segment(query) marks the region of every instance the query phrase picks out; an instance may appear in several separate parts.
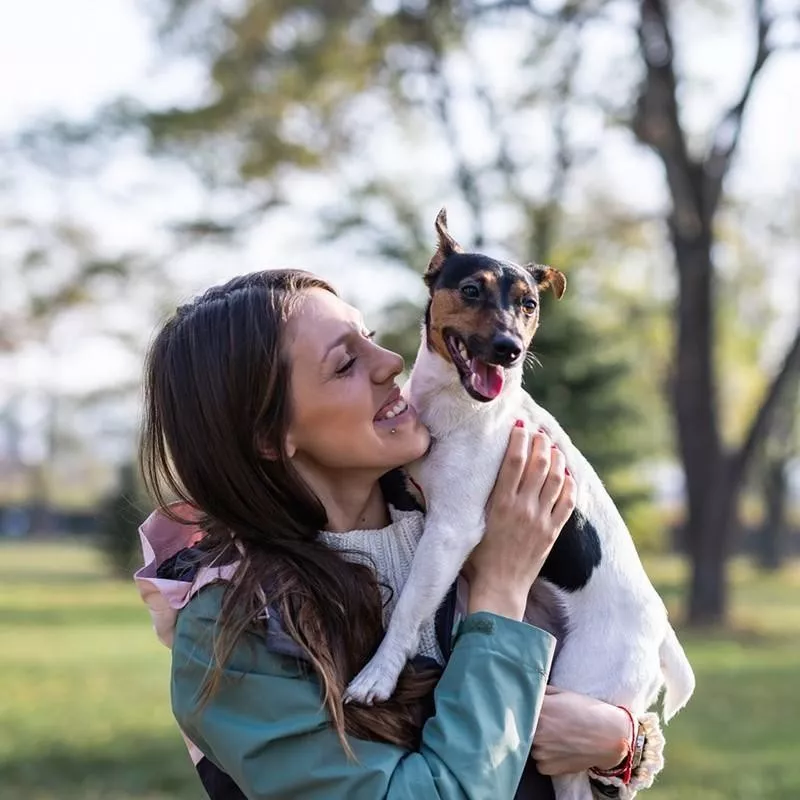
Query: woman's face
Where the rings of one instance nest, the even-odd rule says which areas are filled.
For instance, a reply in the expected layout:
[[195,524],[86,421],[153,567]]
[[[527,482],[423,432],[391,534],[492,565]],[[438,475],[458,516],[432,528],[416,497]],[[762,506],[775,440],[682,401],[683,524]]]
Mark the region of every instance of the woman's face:
[[287,349],[290,360],[292,419],[287,436],[287,451],[296,462],[317,473],[333,471],[342,479],[342,470],[361,471],[367,476],[378,475],[419,458],[428,449],[429,433],[418,419],[415,411],[402,401],[395,379],[404,367],[401,356],[375,345],[358,311],[324,289],[306,290],[287,323]]

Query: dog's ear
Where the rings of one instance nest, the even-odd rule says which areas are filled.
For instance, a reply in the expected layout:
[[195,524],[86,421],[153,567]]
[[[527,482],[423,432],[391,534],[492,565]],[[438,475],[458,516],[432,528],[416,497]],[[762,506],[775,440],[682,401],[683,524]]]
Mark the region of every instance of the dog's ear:
[[454,253],[460,253],[464,252],[462,247],[456,242],[447,229],[447,220],[446,209],[442,208],[436,217],[435,226],[438,238],[438,244],[437,249],[430,261],[424,276],[424,280],[429,289],[432,287],[440,271],[443,264],[447,257]]
[[533,277],[540,292],[545,290],[551,288],[559,300],[563,297],[567,284],[566,277],[561,271],[547,266],[535,264],[529,264],[524,267]]

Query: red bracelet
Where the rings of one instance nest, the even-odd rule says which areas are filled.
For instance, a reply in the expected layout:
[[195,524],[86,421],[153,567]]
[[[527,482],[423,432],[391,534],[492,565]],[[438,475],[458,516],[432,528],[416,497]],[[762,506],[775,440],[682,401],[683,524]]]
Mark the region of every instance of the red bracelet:
[[626,708],[622,706],[617,706],[626,712],[631,724],[631,740],[628,752],[624,759],[616,766],[608,770],[604,770],[596,768],[592,768],[592,772],[600,776],[605,777],[620,778],[625,786],[630,782],[633,768],[633,760],[636,747],[637,731],[637,726],[630,711]]

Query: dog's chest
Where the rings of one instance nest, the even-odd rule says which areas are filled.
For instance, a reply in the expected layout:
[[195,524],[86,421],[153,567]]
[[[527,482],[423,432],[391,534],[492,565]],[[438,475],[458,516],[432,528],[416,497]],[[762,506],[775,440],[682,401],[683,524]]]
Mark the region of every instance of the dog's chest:
[[[464,489],[468,483],[471,492],[480,493],[472,500],[485,500],[495,481],[508,441],[508,433],[501,431],[498,421],[486,419],[483,425],[463,424],[439,437],[434,434],[431,448],[423,463],[422,477],[433,492],[458,490],[454,482],[465,482]],[[503,429],[511,429],[509,423]]]

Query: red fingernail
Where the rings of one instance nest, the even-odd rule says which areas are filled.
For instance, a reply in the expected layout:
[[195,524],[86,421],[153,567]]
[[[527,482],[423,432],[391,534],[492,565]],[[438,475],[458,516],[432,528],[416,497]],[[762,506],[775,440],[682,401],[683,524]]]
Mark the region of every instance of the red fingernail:
[[515,427],[522,428],[524,427],[524,420],[520,419],[517,419],[515,423]]

